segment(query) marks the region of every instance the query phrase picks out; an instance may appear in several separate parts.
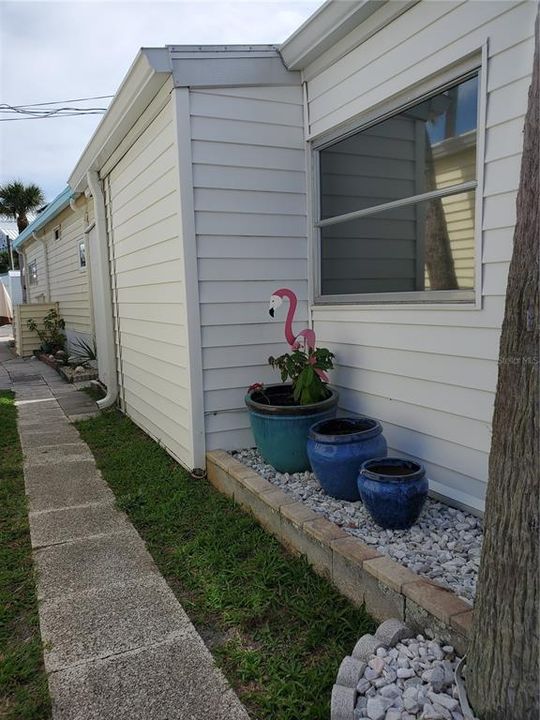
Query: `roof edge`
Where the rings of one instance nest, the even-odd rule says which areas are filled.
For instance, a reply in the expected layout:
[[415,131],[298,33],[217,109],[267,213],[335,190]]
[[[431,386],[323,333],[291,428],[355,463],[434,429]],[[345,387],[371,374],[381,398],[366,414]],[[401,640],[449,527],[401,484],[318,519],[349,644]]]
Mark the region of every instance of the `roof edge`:
[[87,188],[86,175],[89,170],[99,170],[99,165],[112,153],[121,138],[129,129],[172,72],[168,48],[141,48],[124,78],[109,107],[82,153],[68,180],[69,186],[76,192],[82,192]]
[[346,35],[390,0],[328,0],[298,28],[279,48],[285,64],[289,70],[302,70],[314,59],[341,40]]
[[45,208],[17,237],[13,242],[13,248],[17,249],[23,245],[27,240],[32,239],[34,233],[38,231],[53,219],[69,205],[71,200],[76,196],[69,186],[68,186],[48,204]]

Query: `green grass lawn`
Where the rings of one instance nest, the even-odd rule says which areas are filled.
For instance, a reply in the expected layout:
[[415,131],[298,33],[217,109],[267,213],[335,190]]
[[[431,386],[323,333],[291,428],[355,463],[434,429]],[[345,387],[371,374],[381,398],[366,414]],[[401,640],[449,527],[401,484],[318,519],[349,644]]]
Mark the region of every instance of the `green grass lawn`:
[[50,717],[50,708],[46,677],[44,669],[37,611],[37,605],[22,467],[22,455],[16,425],[16,410],[11,392],[0,391],[0,717],[4,720],[39,720]]
[[76,424],[83,438],[88,443],[105,478],[115,493],[119,506],[125,510],[144,539],[157,564],[253,717],[262,720],[328,720],[331,689],[340,663],[361,635],[374,630],[374,623],[364,611],[353,606],[326,581],[315,574],[304,560],[290,555],[248,515],[204,481],[195,481],[153,441],[124,416],[114,411]]

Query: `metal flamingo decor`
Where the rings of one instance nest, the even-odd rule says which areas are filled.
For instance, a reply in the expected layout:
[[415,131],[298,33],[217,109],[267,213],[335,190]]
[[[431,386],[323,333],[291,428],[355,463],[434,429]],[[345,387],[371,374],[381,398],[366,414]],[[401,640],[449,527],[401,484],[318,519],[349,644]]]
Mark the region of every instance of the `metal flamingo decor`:
[[[292,325],[298,302],[296,294],[291,290],[286,288],[282,288],[275,291],[270,298],[270,302],[269,313],[272,318],[275,316],[275,310],[281,306],[285,297],[289,300],[289,307],[285,323],[285,339],[293,350],[299,350],[303,348],[308,354],[310,364],[315,365],[317,359],[311,354],[315,351],[316,343],[316,336],[314,331],[309,328],[305,328],[295,335]],[[325,384],[329,380],[327,373],[318,368],[314,368],[315,372]]]

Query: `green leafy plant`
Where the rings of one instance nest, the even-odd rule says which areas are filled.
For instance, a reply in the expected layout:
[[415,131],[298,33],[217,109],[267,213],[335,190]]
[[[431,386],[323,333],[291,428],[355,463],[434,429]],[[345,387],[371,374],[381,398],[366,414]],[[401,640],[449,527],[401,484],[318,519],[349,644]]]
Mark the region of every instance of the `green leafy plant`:
[[294,400],[301,405],[314,403],[326,399],[329,393],[326,387],[328,380],[326,374],[327,370],[333,369],[333,359],[335,355],[326,348],[321,348],[305,350],[295,347],[291,353],[286,353],[276,358],[270,356],[268,361],[271,366],[280,370],[282,382],[292,381]]
[[78,338],[71,343],[74,349],[73,355],[69,357],[69,363],[75,363],[84,367],[88,366],[91,362],[95,362],[97,359],[97,354],[95,340],[87,341],[82,338]]
[[41,328],[33,318],[27,319],[27,326],[29,330],[36,332],[41,341],[41,347],[44,352],[53,353],[64,349],[66,340],[64,332],[65,326],[65,322],[55,309],[53,308],[44,316]]

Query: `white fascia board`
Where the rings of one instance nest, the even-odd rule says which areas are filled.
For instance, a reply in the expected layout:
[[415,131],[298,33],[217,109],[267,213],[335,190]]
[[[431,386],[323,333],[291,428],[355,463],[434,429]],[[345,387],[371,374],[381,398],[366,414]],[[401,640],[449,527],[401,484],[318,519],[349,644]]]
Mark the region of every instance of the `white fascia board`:
[[320,55],[338,42],[389,1],[393,1],[397,4],[396,0],[329,0],[320,8],[281,45],[279,49],[286,66],[291,70],[301,70]]
[[171,74],[169,54],[167,48],[141,48],[108,109],[83,152],[68,180],[69,186],[76,192],[84,192],[87,187],[86,173],[93,169],[99,172],[100,168]]
[[270,45],[210,45],[206,46],[169,46],[175,88],[185,87],[198,88],[206,87],[273,86],[301,85],[300,73],[287,69],[276,46]]

